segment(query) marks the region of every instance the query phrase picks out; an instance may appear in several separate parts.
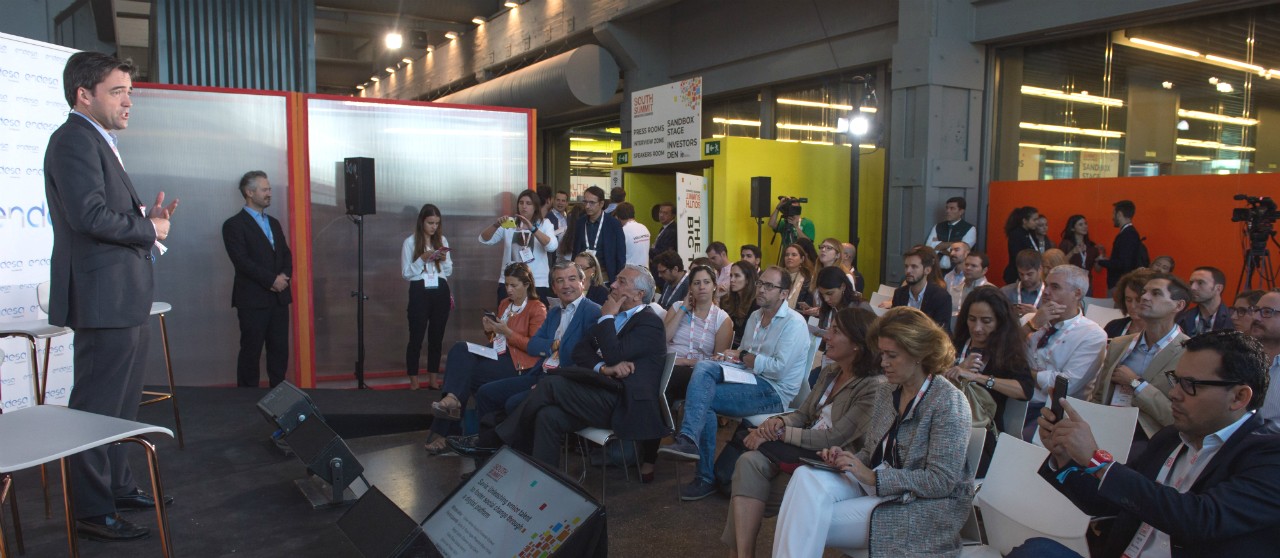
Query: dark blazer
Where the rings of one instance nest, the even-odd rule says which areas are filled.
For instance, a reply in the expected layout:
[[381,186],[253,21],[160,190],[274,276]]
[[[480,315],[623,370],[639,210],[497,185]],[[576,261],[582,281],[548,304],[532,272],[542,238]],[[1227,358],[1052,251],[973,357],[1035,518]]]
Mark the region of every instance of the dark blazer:
[[673,219],[672,223],[664,228],[660,226],[659,232],[654,236],[649,253],[650,260],[667,250],[677,250],[677,241],[678,233],[675,221]]
[[51,135],[44,160],[46,192],[54,235],[51,263],[49,322],[54,325],[76,328],[114,328],[135,327],[144,323],[150,314],[154,284],[151,249],[156,236],[152,223],[139,210],[143,203],[106,139],[82,116],[73,114]]
[[[1186,308],[1177,318],[1176,323],[1186,335],[1191,336],[1196,335],[1196,316],[1200,313],[1199,306]],[[1213,318],[1213,331],[1230,330],[1234,328],[1230,307],[1224,299],[1220,304]],[[1207,320],[1201,319],[1201,326],[1207,330],[1209,324]]]
[[689,286],[689,273],[687,270],[681,280],[673,285],[668,283],[664,288],[662,294],[658,301],[660,306],[665,309],[669,309],[673,303],[682,301],[687,297]]
[[232,306],[239,308],[268,308],[274,304],[287,305],[292,302],[291,286],[278,293],[270,290],[279,273],[292,277],[292,258],[283,229],[276,218],[267,215],[274,242],[274,247],[252,216],[242,208],[238,213],[225,221],[221,230],[225,248],[235,270],[232,294]]
[[[599,320],[601,306],[588,299],[584,299],[579,305],[566,329],[559,348],[561,367],[580,366],[573,358],[576,346],[586,331]],[[528,340],[527,351],[529,355],[540,359],[536,366],[541,366],[541,360],[552,355],[552,347],[563,313],[563,307],[557,307],[547,312],[546,318],[535,334]]]
[[1059,484],[1045,462],[1040,474],[1085,513],[1092,515],[1116,515],[1101,556],[1120,557],[1139,527],[1145,522],[1170,535],[1173,557],[1270,556],[1280,543],[1280,438],[1275,423],[1269,423],[1255,415],[1244,422],[1206,466],[1185,495],[1154,481],[1164,463],[1181,441],[1174,427],[1166,427],[1154,436],[1143,454],[1131,460],[1129,465],[1111,465],[1104,484],[1091,474],[1077,472],[1068,476],[1065,484]]
[[1131,225],[1123,228],[1113,241],[1112,249],[1106,260],[1100,260],[1098,263],[1107,269],[1107,284],[1109,289],[1115,286],[1121,277],[1130,271],[1143,265],[1140,261],[1140,252],[1141,238],[1135,227]]
[[607,284],[625,267],[626,247],[625,237],[620,221],[616,218],[609,214],[603,214],[600,218],[599,224],[595,226],[589,226],[589,217],[584,214],[578,220],[574,242],[574,255],[588,249],[588,238],[596,241],[596,226],[602,227],[596,246],[596,258],[607,273],[605,280]]
[[666,337],[662,319],[650,308],[646,307],[636,313],[625,323],[620,332],[615,333],[614,319],[610,318],[592,326],[574,350],[574,361],[577,366],[593,368],[600,363],[612,365],[625,361],[632,362],[635,367],[634,372],[622,380],[622,394],[613,412],[611,427],[620,438],[631,440],[646,440],[660,438],[669,433],[663,418],[659,390],[666,357]]
[[[950,322],[952,307],[952,299],[947,290],[931,283],[927,283],[922,299],[921,310],[945,330],[950,332]],[[892,307],[908,306],[909,296],[909,287],[904,285],[895,290],[892,300]]]
[[1032,239],[1032,235],[1029,231],[1021,230],[1007,237],[1007,247],[1009,255],[1008,262],[1003,272],[1002,276],[1005,284],[1016,282],[1018,279],[1018,275],[1016,267],[1016,257],[1019,252],[1025,249],[1039,250],[1039,248]]

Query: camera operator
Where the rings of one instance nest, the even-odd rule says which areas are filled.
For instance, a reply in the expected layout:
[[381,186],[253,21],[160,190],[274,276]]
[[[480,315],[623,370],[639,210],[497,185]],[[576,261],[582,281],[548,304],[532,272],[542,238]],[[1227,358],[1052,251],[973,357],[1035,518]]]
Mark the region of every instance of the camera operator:
[[[808,200],[804,198],[796,198],[784,196],[779,196],[779,202],[770,216],[769,225],[772,230],[782,236],[782,242],[779,253],[799,238],[808,238],[812,240],[815,236],[814,222],[801,216],[801,204]],[[781,214],[783,221],[778,220]]]

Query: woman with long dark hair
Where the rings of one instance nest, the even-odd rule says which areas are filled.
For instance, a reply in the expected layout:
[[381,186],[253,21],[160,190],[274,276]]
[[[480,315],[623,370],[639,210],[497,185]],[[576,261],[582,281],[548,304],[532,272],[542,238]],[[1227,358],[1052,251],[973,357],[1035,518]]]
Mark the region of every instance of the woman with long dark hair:
[[[552,296],[548,281],[549,268],[548,253],[554,254],[559,244],[552,223],[542,217],[540,199],[534,190],[525,190],[517,196],[515,215],[501,216],[479,234],[481,244],[492,245],[503,243],[503,259],[502,268],[504,272],[512,263],[522,263],[527,265],[532,274],[537,291],[543,298]],[[502,301],[507,295],[504,276],[498,279],[497,300]]]
[[432,204],[423,204],[415,224],[415,232],[404,240],[402,248],[402,275],[409,283],[409,301],[407,311],[409,326],[409,340],[406,349],[406,369],[412,389],[419,389],[419,364],[424,337],[427,342],[427,358],[428,388],[440,389],[439,369],[444,331],[452,305],[452,298],[447,278],[451,275],[453,266],[447,239],[443,235],[442,215],[438,207]]
[[728,314],[733,323],[734,335],[731,348],[739,348],[746,322],[750,315],[759,308],[756,299],[756,291],[759,271],[756,264],[743,260],[731,263],[729,291],[720,301],[721,306]]
[[1075,265],[1084,269],[1089,273],[1092,281],[1092,271],[1100,254],[1098,246],[1089,236],[1088,223],[1083,215],[1077,214],[1069,217],[1064,228],[1058,248],[1066,254],[1068,263]]
[[783,248],[783,270],[792,277],[792,288],[786,299],[788,305],[798,312],[813,306],[813,301],[809,299],[814,272],[813,259],[809,257],[804,249],[795,242]]
[[1024,249],[1032,249],[1043,253],[1043,247],[1038,244],[1035,237],[1036,222],[1039,216],[1039,211],[1034,207],[1026,206],[1014,209],[1009,216],[1004,227],[1008,245],[1008,263],[1003,273],[1004,284],[1015,282],[1018,278],[1015,263],[1017,253]]

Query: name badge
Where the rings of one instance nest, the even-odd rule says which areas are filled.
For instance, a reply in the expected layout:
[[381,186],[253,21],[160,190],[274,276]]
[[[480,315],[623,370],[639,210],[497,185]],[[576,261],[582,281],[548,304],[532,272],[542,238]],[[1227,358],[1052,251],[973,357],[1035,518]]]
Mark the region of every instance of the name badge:
[[534,258],[534,253],[530,247],[523,247],[518,250],[517,255],[517,261],[527,264],[533,262]]
[[424,279],[425,287],[428,288],[438,288],[439,284],[439,277],[435,269],[430,263],[425,266],[426,270],[426,274]]
[[503,335],[499,334],[494,337],[493,342],[493,347],[499,355],[505,354],[507,351],[507,338]]

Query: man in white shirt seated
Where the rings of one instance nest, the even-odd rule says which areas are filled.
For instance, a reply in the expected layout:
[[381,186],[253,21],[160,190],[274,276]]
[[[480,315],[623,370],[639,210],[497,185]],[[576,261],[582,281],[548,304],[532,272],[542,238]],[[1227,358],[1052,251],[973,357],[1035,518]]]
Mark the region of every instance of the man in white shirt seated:
[[733,417],[782,412],[795,397],[808,370],[809,333],[804,317],[786,305],[786,297],[792,286],[790,275],[777,266],[767,268],[760,276],[756,299],[760,308],[747,319],[740,349],[724,352],[725,363],[704,361],[695,366],[686,394],[683,421],[673,443],[662,448],[658,452],[697,462],[696,479],[680,489],[682,501],[699,500],[715,492],[713,462],[718,425],[717,414]]
[[[1040,475],[1087,515],[1116,517],[1102,524],[1101,549],[1094,557],[1234,557],[1275,556],[1280,535],[1280,438],[1274,424],[1255,413],[1269,399],[1266,356],[1258,342],[1236,331],[1216,331],[1197,336],[1185,342],[1185,352],[1175,371],[1167,373],[1173,387],[1169,393],[1175,422],[1153,436],[1146,450],[1126,464],[1116,463],[1106,448],[1099,448],[1089,425],[1073,412],[1068,401],[1063,404],[1066,417],[1057,423],[1046,408],[1039,419],[1040,436],[1051,455],[1040,470]],[[1034,537],[1008,554],[1009,558],[1079,558],[1078,554],[1054,540]]]
[[[1069,263],[1052,268],[1046,279],[1041,305],[1026,326],[1034,332],[1029,338],[1028,355],[1036,385],[1035,391],[1029,404],[1024,439],[1030,440],[1034,434],[1040,408],[1044,407],[1058,375],[1065,376],[1069,382],[1067,395],[1080,399],[1087,399],[1091,386],[1101,366],[1103,353],[1107,340],[1106,334],[1102,327],[1084,316],[1082,310],[1082,300],[1089,287],[1089,279],[1085,270]],[[1053,394],[1055,398],[1065,394]]]
[[946,255],[939,256],[939,263],[947,262],[946,268],[951,270],[944,275],[943,279],[948,291],[964,282],[963,262],[970,252],[970,247],[967,243],[961,242],[954,242],[946,250]]

